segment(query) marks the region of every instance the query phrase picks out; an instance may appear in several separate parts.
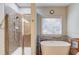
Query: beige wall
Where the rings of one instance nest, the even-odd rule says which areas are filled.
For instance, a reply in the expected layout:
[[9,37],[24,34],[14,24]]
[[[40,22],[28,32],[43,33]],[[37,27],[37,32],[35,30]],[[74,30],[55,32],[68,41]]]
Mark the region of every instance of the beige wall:
[[[62,17],[62,31],[63,35],[66,34],[67,34],[67,7],[41,7],[37,9],[38,13],[42,16],[41,17]],[[50,10],[54,10],[54,14],[52,16],[49,12]],[[41,30],[39,26],[40,31],[39,29],[39,34]],[[38,19],[39,21],[40,19],[40,18],[39,16]],[[42,21],[40,21],[40,22],[41,22]]]
[[79,38],[79,4],[73,4],[69,6],[68,9],[68,26],[67,24],[68,28],[68,35],[71,37],[75,38]]

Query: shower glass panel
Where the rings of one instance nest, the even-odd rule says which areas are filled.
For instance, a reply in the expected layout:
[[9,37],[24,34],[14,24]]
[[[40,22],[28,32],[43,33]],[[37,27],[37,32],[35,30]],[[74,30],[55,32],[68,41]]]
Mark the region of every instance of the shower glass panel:
[[22,50],[24,55],[31,55],[31,15],[30,14],[28,15],[24,14],[26,15],[23,15],[22,20],[22,33],[23,39],[22,43],[23,45],[22,46]]

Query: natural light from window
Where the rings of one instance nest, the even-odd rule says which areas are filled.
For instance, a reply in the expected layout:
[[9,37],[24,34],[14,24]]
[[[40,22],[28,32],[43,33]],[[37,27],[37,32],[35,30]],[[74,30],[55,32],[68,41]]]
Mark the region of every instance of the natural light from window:
[[56,17],[58,18],[42,18],[42,34],[62,34],[62,21],[61,17]]

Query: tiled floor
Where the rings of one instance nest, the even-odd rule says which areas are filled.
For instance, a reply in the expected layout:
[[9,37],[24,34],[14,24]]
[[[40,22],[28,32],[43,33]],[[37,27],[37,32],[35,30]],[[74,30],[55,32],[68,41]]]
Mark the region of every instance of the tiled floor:
[[[22,55],[22,48],[20,47],[16,49],[12,54],[13,55]],[[24,47],[24,55],[31,55],[31,47]]]

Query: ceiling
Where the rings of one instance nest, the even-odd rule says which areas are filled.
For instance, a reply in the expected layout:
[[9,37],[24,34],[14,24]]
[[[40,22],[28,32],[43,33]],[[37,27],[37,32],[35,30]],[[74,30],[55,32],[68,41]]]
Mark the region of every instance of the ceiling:
[[[36,3],[36,6],[39,7],[43,7],[56,6],[65,6],[63,7],[68,6],[71,4],[69,3]],[[16,3],[17,6],[21,8],[23,8],[30,7],[30,3]]]

